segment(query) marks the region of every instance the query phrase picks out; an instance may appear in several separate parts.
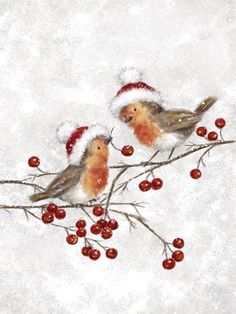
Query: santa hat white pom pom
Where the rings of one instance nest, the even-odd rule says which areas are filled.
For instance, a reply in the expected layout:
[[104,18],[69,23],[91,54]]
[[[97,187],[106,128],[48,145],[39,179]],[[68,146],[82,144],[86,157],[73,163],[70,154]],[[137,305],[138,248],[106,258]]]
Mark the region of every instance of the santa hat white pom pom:
[[143,73],[137,69],[133,67],[128,67],[130,68],[123,68],[121,72],[119,77],[120,81],[120,83],[125,84],[137,82],[141,80],[143,75]]
[[69,120],[62,122],[57,128],[57,137],[60,143],[66,143],[67,141],[70,137],[72,132],[78,128],[80,126],[74,121]]

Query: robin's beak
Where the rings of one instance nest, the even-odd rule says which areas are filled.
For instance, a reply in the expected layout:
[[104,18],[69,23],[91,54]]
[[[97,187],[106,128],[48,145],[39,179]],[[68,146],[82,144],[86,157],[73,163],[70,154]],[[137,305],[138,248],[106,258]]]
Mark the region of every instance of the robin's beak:
[[104,142],[106,145],[110,145],[108,144],[112,141],[112,137],[110,136],[104,140]]
[[132,116],[125,116],[124,122],[126,123],[126,124],[130,122],[133,118]]

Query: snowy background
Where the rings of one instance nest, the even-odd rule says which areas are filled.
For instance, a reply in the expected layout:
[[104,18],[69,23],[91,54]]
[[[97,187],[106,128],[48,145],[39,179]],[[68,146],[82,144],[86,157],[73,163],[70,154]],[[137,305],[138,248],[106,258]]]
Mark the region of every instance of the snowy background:
[[[1,178],[22,178],[31,171],[27,166],[28,157],[36,154],[42,159],[41,168],[52,171],[62,169],[66,164],[64,148],[56,142],[55,129],[59,122],[72,117],[83,125],[98,122],[111,127],[116,125],[115,140],[116,145],[133,144],[136,149],[136,157],[130,157],[129,161],[148,159],[151,153],[143,150],[132,137],[132,132],[112,118],[108,110],[109,101],[119,88],[116,77],[123,66],[134,66],[145,70],[145,81],[160,90],[168,106],[178,106],[191,109],[206,96],[216,95],[220,101],[206,114],[202,123],[213,130],[215,118],[222,116],[227,120],[225,138],[235,138],[236,90],[236,0],[197,1],[181,0],[118,1],[34,0],[0,0],[0,117],[1,145],[0,154]],[[164,180],[164,188],[157,192],[140,193],[136,182],[130,186],[130,192],[122,197],[126,200],[141,200],[149,203],[142,212],[149,219],[149,223],[168,241],[179,235],[185,239],[185,261],[171,271],[162,270],[161,244],[149,233],[141,227],[129,234],[128,225],[123,219],[119,219],[121,227],[109,243],[119,249],[119,258],[113,261],[102,258],[95,262],[81,256],[79,246],[69,246],[65,241],[65,232],[54,227],[46,226],[32,218],[27,223],[23,211],[17,210],[10,213],[1,210],[0,231],[0,269],[1,273],[0,294],[0,310],[2,314],[15,313],[34,314],[38,313],[123,314],[179,314],[236,313],[236,275],[234,268],[236,262],[235,199],[236,173],[235,160],[236,148],[232,145],[216,148],[211,154],[201,180],[196,181],[189,178],[189,171],[194,167],[198,156],[193,155],[170,166],[160,169],[157,174]],[[26,204],[31,189],[17,186],[0,186],[0,204]],[[75,221],[80,214],[72,209],[66,222]],[[127,159],[111,152],[111,163]],[[194,134],[190,141],[199,141]]]

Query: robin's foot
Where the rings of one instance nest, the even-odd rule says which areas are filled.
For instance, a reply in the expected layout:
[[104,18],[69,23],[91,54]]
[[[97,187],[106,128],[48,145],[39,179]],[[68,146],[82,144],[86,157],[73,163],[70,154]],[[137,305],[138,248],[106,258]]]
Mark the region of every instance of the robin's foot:
[[90,206],[96,201],[97,203],[98,198],[94,198],[90,200],[85,203],[84,206]]
[[103,193],[96,198],[90,201],[94,202],[99,203],[100,203],[104,201],[107,195],[107,193]]
[[159,152],[159,150],[157,150],[151,157],[144,165],[145,166],[147,166],[149,162],[153,160],[157,155]]

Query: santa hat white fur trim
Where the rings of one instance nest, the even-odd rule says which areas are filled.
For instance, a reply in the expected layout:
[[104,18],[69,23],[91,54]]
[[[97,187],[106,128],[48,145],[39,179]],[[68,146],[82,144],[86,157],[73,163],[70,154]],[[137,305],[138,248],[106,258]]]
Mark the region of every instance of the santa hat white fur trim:
[[133,67],[129,67],[128,69],[127,67],[122,69],[120,74],[119,77],[119,83],[123,85],[130,83],[132,83],[136,82],[141,81],[142,77],[143,77],[143,73],[139,70]]
[[80,125],[76,122],[71,120],[67,120],[63,122],[57,127],[56,134],[57,132],[57,137],[60,143],[66,143],[67,141],[70,137],[73,131],[75,131],[79,126]]
[[96,138],[100,136],[102,136],[106,138],[110,136],[109,133],[108,129],[100,125],[96,124],[95,125],[91,125],[87,130],[85,130],[81,137],[82,138],[77,139],[75,144],[73,147],[71,155],[67,158],[69,158],[69,164],[74,165],[79,165],[82,158],[90,142]]
[[138,89],[133,89],[129,91],[125,92],[124,92],[118,96],[115,97],[111,105],[111,112],[112,112],[114,116],[118,118],[121,110],[122,110],[122,108],[134,102],[143,101],[155,102],[162,103],[163,101],[161,97],[160,92],[156,91],[155,92],[148,90],[144,88],[136,88]]

